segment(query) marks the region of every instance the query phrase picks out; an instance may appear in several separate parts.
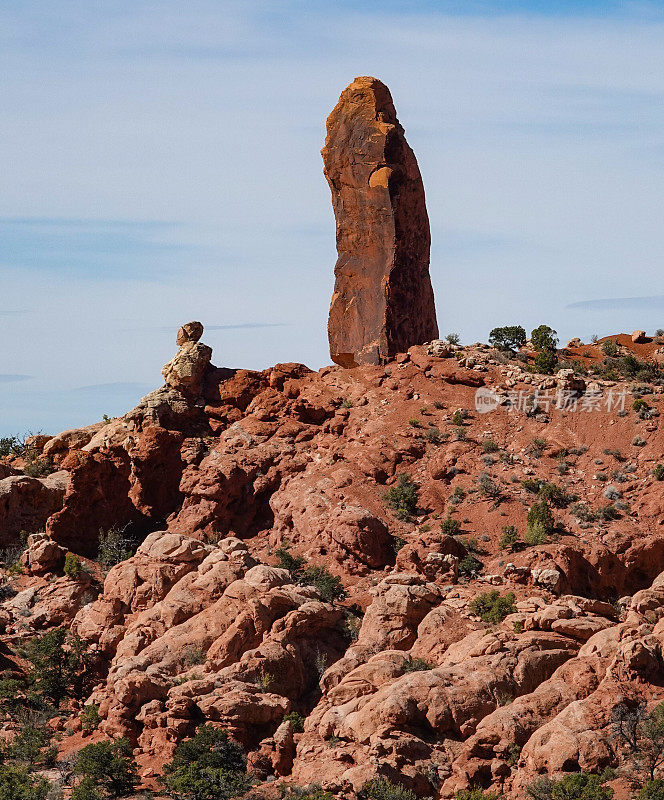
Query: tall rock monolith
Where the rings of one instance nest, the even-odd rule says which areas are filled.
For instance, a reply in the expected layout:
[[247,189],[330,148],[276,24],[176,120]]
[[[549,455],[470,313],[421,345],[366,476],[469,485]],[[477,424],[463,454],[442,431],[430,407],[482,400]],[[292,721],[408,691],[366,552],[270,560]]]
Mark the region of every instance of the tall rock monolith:
[[398,121],[389,88],[373,77],[358,77],[343,91],[337,104],[327,119],[327,134],[322,153],[325,175],[330,186],[335,217],[338,258],[335,267],[335,283],[328,323],[330,350],[333,361],[345,367],[383,363],[412,346],[438,338],[434,299],[429,273],[430,232],[423,184],[415,155],[405,139],[404,130]]

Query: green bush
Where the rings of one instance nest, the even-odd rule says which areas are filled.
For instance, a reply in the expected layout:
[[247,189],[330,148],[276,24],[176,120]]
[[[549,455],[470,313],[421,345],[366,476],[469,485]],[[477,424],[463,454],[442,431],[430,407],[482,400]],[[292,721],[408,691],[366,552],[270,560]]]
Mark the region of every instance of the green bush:
[[72,792],[72,800],[87,800],[92,797],[116,798],[132,794],[139,781],[136,764],[129,741],[125,737],[112,742],[106,741],[86,745],[77,754],[73,773],[81,779]]
[[377,777],[366,782],[361,788],[358,793],[358,800],[417,800],[415,793],[412,791],[392,782],[388,779],[384,777]]
[[457,791],[455,795],[455,800],[499,800],[499,795],[495,794],[496,793],[486,791],[479,788],[473,788],[471,789],[465,789]]
[[417,508],[419,486],[406,474],[399,475],[397,485],[390,488],[384,495],[384,499],[388,507],[395,512],[396,516],[401,519],[407,519],[413,515]]
[[447,518],[440,523],[440,527],[442,534],[452,536],[459,534],[461,530],[461,523],[457,520],[448,515]]
[[552,780],[546,777],[538,778],[526,786],[526,794],[534,800],[612,800],[614,794],[613,789],[605,785],[607,779],[611,777],[611,773],[595,774],[584,772],[578,772],[566,776],[559,780]]
[[102,719],[99,713],[99,706],[95,704],[90,704],[84,706],[79,716],[82,725],[82,729],[85,733],[89,733],[97,729]]
[[664,480],[664,464],[657,464],[653,470],[653,474],[656,480],[660,481]]
[[289,545],[286,541],[275,553],[278,558],[278,567],[288,570],[294,582],[304,585],[313,586],[319,593],[325,602],[329,602],[346,597],[346,592],[339,576],[332,575],[324,566],[309,565],[305,567],[305,559],[290,552]]
[[302,733],[304,729],[305,718],[296,711],[293,711],[288,714],[284,716],[283,721],[290,721],[294,733]]
[[504,352],[509,352],[513,353],[522,347],[526,342],[526,333],[523,327],[519,325],[505,326],[492,329],[489,335],[489,343],[495,348]]
[[129,537],[122,531],[115,529],[111,529],[105,533],[100,532],[98,544],[97,559],[103,570],[107,571],[117,564],[129,558],[134,554],[136,542]]
[[509,592],[505,596],[501,596],[498,590],[491,590],[477,596],[470,604],[470,610],[482,619],[485,623],[496,624],[500,622],[508,615],[516,612],[515,600],[515,596],[513,592]]
[[473,555],[469,553],[460,560],[458,566],[458,575],[465,577],[470,577],[475,574],[480,572],[482,570],[483,566],[482,562]]
[[83,566],[79,558],[74,553],[66,553],[63,571],[64,575],[73,580],[79,579],[83,571]]
[[639,397],[635,399],[632,405],[632,409],[637,412],[649,409],[649,405],[644,399]]
[[513,550],[515,546],[519,544],[519,535],[515,526],[509,525],[503,527],[499,545],[501,549]]
[[454,412],[451,419],[452,424],[456,426],[462,426],[464,422],[468,415],[468,413],[465,409],[461,409]]
[[432,664],[421,658],[415,658],[409,657],[403,662],[402,669],[403,673],[407,673],[430,670],[436,667]]
[[202,725],[191,739],[180,743],[176,749],[173,759],[164,769],[164,781],[171,794],[183,800],[225,800],[245,794],[251,784],[246,774],[246,758],[241,747],[229,737],[226,730],[215,728],[211,725]]
[[548,374],[552,374],[558,362],[555,352],[553,352],[546,350],[537,353],[533,363],[534,368],[537,373]]
[[340,600],[346,598],[346,592],[344,588],[340,577],[332,574],[323,566],[312,565],[304,569],[298,583],[314,586],[325,602],[331,603],[335,600]]
[[26,654],[32,666],[30,677],[38,694],[59,706],[64,698],[74,696],[80,691],[81,675],[84,665],[84,645],[80,638],[69,634],[65,628],[56,628],[28,642]]
[[51,745],[52,734],[45,726],[38,727],[29,724],[23,726],[8,744],[4,744],[0,750],[0,756],[2,761],[18,762],[30,766],[52,766],[57,758],[57,748]]
[[653,779],[646,782],[636,795],[636,800],[664,800],[664,779]]
[[539,545],[545,543],[555,527],[555,520],[552,512],[546,501],[542,500],[533,504],[528,512],[526,532],[524,536],[525,543],[529,545]]
[[498,444],[493,440],[488,438],[483,440],[482,445],[482,452],[486,454],[493,453],[497,452],[500,449]]
[[610,339],[603,342],[601,346],[601,349],[604,354],[605,355],[611,358],[615,358],[618,354],[618,345],[616,341]]
[[46,800],[50,787],[48,781],[40,777],[32,777],[25,768],[16,766],[3,764],[0,768],[0,800]]
[[303,787],[292,785],[280,787],[280,796],[281,800],[335,800],[334,795],[330,792],[323,790],[319,784],[313,784]]

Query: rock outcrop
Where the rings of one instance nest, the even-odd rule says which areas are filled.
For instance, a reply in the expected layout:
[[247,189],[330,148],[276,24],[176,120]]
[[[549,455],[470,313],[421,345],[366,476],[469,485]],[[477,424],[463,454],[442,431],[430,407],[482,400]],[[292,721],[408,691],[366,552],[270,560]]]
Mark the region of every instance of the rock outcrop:
[[329,315],[328,332],[332,360],[345,367],[383,363],[411,346],[436,339],[438,335],[433,293],[429,275],[430,234],[423,184],[415,156],[406,140],[387,87],[374,77],[358,77],[345,89],[327,121],[327,137],[322,151],[325,175],[330,186],[336,222],[338,259],[335,268],[335,287]]

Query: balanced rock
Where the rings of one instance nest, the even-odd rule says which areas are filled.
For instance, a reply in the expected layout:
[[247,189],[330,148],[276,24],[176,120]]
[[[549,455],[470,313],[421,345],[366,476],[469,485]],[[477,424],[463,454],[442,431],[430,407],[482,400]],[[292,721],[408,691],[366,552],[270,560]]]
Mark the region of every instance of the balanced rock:
[[185,324],[178,329],[176,339],[176,343],[179,347],[183,345],[187,342],[198,342],[202,336],[204,328],[201,322],[196,321],[192,321]]
[[193,397],[200,395],[206,369],[210,363],[212,348],[198,341],[203,334],[203,326],[198,322],[191,322],[179,328],[176,340],[179,349],[174,358],[161,369],[167,387],[177,390],[186,396]]
[[358,77],[345,89],[327,121],[327,136],[322,152],[325,175],[330,186],[335,217],[338,258],[335,268],[335,286],[329,315],[328,332],[332,360],[344,367],[383,363],[412,346],[436,339],[438,335],[433,292],[429,274],[430,233],[422,180],[415,156],[405,138],[403,129],[398,120],[389,89],[380,81],[371,77]]

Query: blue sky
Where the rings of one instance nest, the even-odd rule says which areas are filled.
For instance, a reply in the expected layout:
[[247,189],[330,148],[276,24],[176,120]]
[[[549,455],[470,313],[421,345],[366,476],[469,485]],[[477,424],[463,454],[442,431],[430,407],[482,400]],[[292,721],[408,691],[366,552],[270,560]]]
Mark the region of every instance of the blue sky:
[[662,276],[664,161],[664,14],[661,3],[561,2],[310,2],[136,1],[28,0],[0,5],[0,166],[3,178],[0,196],[0,435],[40,429],[52,432],[122,412],[161,382],[160,367],[173,355],[175,329],[188,319],[201,319],[217,365],[263,368],[278,361],[302,361],[315,368],[328,363],[326,321],[333,280],[334,222],[320,158],[325,119],[344,87],[357,75],[372,74],[387,82],[423,174],[432,229],[432,273],[441,332],[458,331],[465,342],[485,338],[493,325],[520,323],[529,329],[545,321],[565,338],[664,326]]

